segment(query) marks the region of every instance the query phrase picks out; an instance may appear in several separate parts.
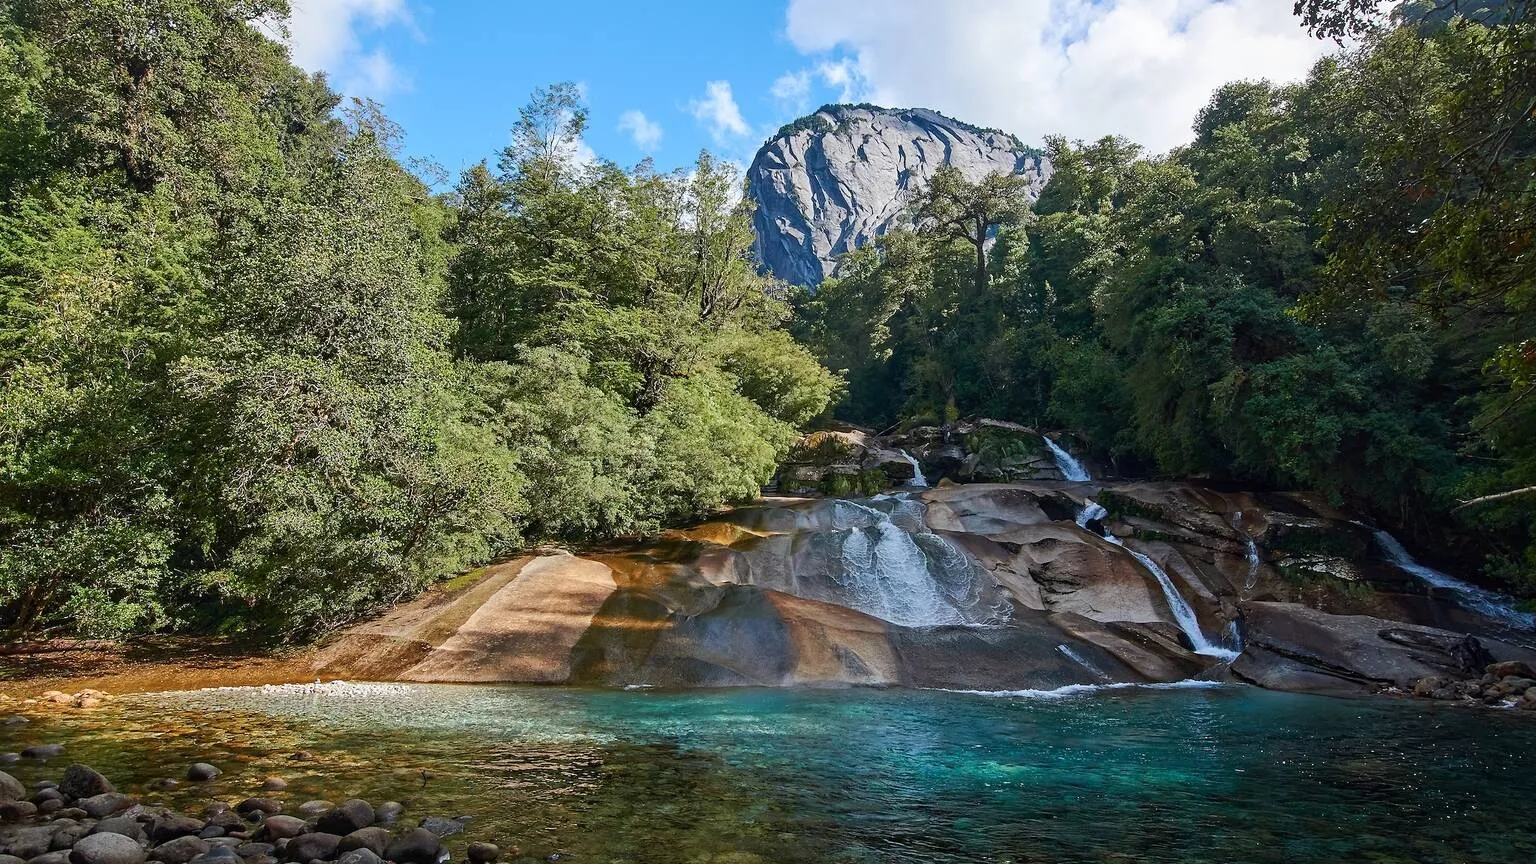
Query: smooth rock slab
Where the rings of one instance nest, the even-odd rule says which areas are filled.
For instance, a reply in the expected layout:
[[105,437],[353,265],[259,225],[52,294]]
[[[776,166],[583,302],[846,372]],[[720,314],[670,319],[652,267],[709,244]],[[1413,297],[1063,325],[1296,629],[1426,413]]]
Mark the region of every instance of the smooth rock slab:
[[135,841],[120,834],[110,833],[88,835],[76,842],[69,853],[70,864],[142,864],[146,858],[145,850]]

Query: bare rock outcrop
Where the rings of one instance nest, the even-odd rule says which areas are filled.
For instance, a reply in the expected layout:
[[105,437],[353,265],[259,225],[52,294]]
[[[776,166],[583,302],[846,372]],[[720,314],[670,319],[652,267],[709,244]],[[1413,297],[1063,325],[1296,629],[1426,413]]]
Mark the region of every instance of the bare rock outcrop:
[[1023,174],[1031,179],[1036,196],[1050,174],[1049,162],[1037,151],[1026,147],[1010,134],[976,127],[926,109],[888,109],[865,105],[828,106],[786,127],[761,147],[747,172],[750,194],[756,204],[757,258],[774,275],[793,284],[816,286],[835,272],[838,257],[877,238],[905,220],[914,195],[923,189],[939,165],[952,164],[973,182],[993,172]]

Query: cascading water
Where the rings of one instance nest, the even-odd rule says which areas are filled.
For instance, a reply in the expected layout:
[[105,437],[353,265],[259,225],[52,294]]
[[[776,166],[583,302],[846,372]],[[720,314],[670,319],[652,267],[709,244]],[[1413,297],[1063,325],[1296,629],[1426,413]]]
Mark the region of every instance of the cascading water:
[[1042,436],[1047,446],[1053,455],[1059,470],[1065,480],[1076,482],[1085,482],[1091,480],[1091,476],[1079,461],[1057,444],[1048,436]]
[[1395,537],[1385,531],[1375,531],[1374,536],[1392,564],[1431,585],[1443,589],[1454,597],[1458,605],[1513,626],[1524,628],[1536,628],[1536,615],[1520,611],[1512,607],[1509,598],[1494,592],[1471,585],[1418,562]]
[[899,452],[908,463],[912,466],[914,474],[908,485],[919,488],[926,488],[928,484],[917,459],[908,452],[904,450],[899,450]]
[[892,509],[888,511],[853,501],[836,502],[834,529],[843,535],[840,555],[830,576],[839,596],[830,599],[892,623],[912,627],[1001,624],[1009,619],[1011,608],[994,587],[986,583],[970,558],[946,539],[927,530],[922,503],[896,495],[877,502]]
[[[1189,640],[1196,653],[1216,657],[1228,662],[1236,659],[1238,653],[1210,642],[1201,630],[1196,616],[1167,573],[1148,556],[1128,547],[1105,527],[1101,532],[1103,539],[1125,550],[1155,577],[1162,590],[1176,623]],[[1086,528],[1091,522],[1104,520],[1109,515],[1102,506],[1090,500],[1077,517],[1077,525]]]
[[1261,564],[1261,560],[1258,548],[1252,536],[1241,528],[1243,512],[1239,511],[1233,514],[1233,527],[1241,534],[1246,545],[1246,553],[1248,568],[1244,586],[1245,590],[1251,590],[1256,587]]

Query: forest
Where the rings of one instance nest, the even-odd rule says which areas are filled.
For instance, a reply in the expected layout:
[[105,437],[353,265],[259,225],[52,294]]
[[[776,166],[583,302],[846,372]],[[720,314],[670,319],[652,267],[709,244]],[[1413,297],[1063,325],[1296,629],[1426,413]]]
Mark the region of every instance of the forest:
[[783,291],[758,274],[744,253],[753,238],[733,169],[704,155],[691,170],[668,173],[572,159],[587,114],[571,84],[542,89],[515,120],[511,145],[437,195],[396,158],[401,133],[374,104],[342,101],[323,78],[303,74],[265,30],[289,12],[281,0],[17,0],[0,4],[0,549],[0,609],[12,639],[64,628],[86,637],[157,631],[254,632],[297,641],[325,632],[440,580],[532,543],[583,541],[651,530],[757,494],[800,425],[823,412],[838,382],[780,328],[788,313]]
[[854,253],[819,291],[794,290],[757,272],[750,214],[734,167],[706,153],[682,172],[576,158],[588,114],[573,84],[542,88],[510,123],[512,143],[438,192],[399,154],[403,132],[374,103],[342,99],[323,78],[298,70],[269,29],[289,13],[284,0],[0,0],[0,624],[13,639],[64,631],[95,638],[174,630],[308,640],[491,560],[539,543],[578,544],[655,531],[757,495],[799,430],[834,418],[882,428],[984,414],[1057,430],[1118,473],[1309,489],[1413,536],[1459,571],[1528,596],[1536,592],[1536,181],[1536,32],[1519,3],[1470,16],[1425,13],[1383,26],[1349,2],[1301,2],[1304,23],[1347,44],[1295,86],[1241,81],[1218,90],[1196,121],[1192,143],[1158,157],[1123,139],[1045,142],[1056,171],[1032,208],[1018,179],[941,173],[913,211],[914,227]]
[[1193,477],[1274,489],[1308,489],[1413,537],[1447,566],[1526,597],[1536,595],[1536,262],[1536,32],[1522,4],[1409,4],[1381,22],[1366,3],[1302,0],[1296,10],[1317,35],[1340,38],[1347,48],[1319,63],[1301,84],[1237,81],[1217,91],[1195,121],[1191,144],[1154,156],[1124,138],[1046,141],[1054,173],[1031,208],[1023,178],[991,177],[977,184],[943,170],[914,210],[915,224],[847,257],[837,279],[797,296],[794,332],[850,383],[838,415],[877,428],[984,414],[1066,432],[1122,476]]

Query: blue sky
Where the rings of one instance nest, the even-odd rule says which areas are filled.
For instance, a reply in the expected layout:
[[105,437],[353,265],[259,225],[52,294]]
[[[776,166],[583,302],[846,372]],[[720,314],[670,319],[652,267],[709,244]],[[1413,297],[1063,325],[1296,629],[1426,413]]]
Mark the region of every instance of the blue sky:
[[406,131],[406,154],[433,158],[454,174],[504,147],[517,110],[537,86],[570,79],[584,86],[592,116],[586,142],[594,153],[627,165],[651,154],[663,169],[689,164],[703,146],[743,163],[779,125],[828,101],[858,101],[934,108],[971,122],[1005,129],[1032,143],[1050,132],[1083,138],[1122,133],[1158,152],[1186,140],[1190,122],[1216,85],[1239,78],[1298,79],[1329,46],[1306,37],[1290,15],[1290,0],[722,0],[539,2],[525,0],[293,0],[290,43],[295,61],[311,71],[325,70],[338,90],[377,99]]

